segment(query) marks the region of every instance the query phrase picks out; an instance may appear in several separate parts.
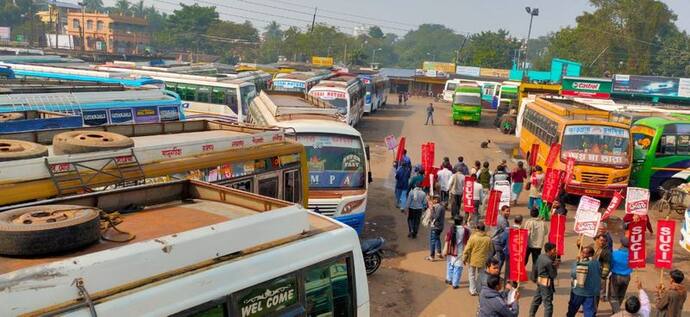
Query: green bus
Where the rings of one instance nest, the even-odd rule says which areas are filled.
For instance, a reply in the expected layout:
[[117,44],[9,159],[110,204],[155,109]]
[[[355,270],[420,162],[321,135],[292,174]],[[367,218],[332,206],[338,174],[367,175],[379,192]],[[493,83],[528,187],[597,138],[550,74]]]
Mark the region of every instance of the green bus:
[[634,142],[634,151],[630,182],[631,186],[649,188],[652,193],[658,194],[659,186],[667,189],[675,187],[690,180],[690,115],[680,114],[672,114],[665,116],[659,116],[644,118],[636,121],[631,128],[631,132]]
[[506,133],[511,133],[514,131],[517,114],[518,90],[518,86],[503,83],[500,88],[498,96],[495,98],[496,108],[496,117],[494,121],[494,125]]
[[462,122],[479,123],[481,118],[481,87],[477,85],[458,85],[455,90],[453,97],[452,112],[452,119],[455,125]]

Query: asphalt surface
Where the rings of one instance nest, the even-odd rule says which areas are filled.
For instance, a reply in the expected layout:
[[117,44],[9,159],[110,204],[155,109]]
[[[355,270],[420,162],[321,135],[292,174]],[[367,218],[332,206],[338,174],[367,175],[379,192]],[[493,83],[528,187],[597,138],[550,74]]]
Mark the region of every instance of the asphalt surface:
[[[386,239],[384,259],[381,269],[369,277],[369,285],[372,316],[475,316],[478,304],[478,297],[471,297],[468,291],[467,270],[462,273],[460,289],[453,289],[445,283],[446,261],[429,262],[423,259],[429,254],[428,229],[421,227],[418,239],[407,238],[406,216],[396,209],[394,203],[394,177],[392,172],[393,152],[386,149],[383,138],[390,135],[407,137],[407,148],[414,165],[420,163],[421,143],[435,142],[435,165],[439,166],[444,156],[448,156],[454,165],[457,155],[462,155],[469,166],[476,160],[490,162],[492,170],[503,159],[508,159],[510,169],[515,165],[510,154],[519,141],[516,137],[503,134],[493,127],[494,114],[486,111],[479,126],[455,126],[450,119],[450,107],[448,103],[435,103],[435,125],[424,126],[426,107],[432,99],[414,97],[405,105],[392,104],[366,117],[356,126],[362,133],[365,140],[371,147],[371,163],[374,179],[370,189],[365,232],[365,237],[382,236]],[[570,269],[578,250],[575,243],[577,236],[572,230],[576,206],[569,206],[566,228],[566,248],[562,263],[559,269],[554,300],[554,316],[565,316],[570,292]],[[647,234],[647,268],[635,271],[632,279],[640,279],[653,304],[655,300],[653,291],[659,280],[659,272],[653,265],[654,235]],[[678,247],[679,232],[676,232],[675,241],[674,263],[686,274],[686,286],[690,286],[690,254]],[[536,288],[530,281],[521,284],[520,316],[528,316],[529,307]],[[618,238],[621,234],[620,219],[614,216],[608,226],[614,235],[614,250],[619,247]],[[529,219],[526,205],[527,196],[524,191],[517,207],[512,207],[512,215],[520,214]],[[602,302],[599,309],[599,316],[609,316],[611,312],[609,302]],[[683,316],[690,316],[690,301],[686,301]],[[480,142],[492,140],[487,149],[480,148]],[[627,295],[637,294],[637,289],[631,284]],[[389,101],[397,101],[397,96],[390,95]],[[543,307],[538,311],[537,316],[543,316]],[[651,213],[653,222],[658,215]],[[616,214],[620,215],[624,212],[619,210]]]

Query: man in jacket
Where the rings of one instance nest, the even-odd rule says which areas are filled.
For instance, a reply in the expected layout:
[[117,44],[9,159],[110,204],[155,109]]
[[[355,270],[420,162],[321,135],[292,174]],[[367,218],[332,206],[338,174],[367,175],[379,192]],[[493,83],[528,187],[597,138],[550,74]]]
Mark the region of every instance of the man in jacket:
[[540,254],[534,265],[534,267],[532,271],[533,281],[537,283],[537,289],[536,294],[533,298],[530,309],[529,314],[530,317],[534,317],[536,314],[540,305],[544,303],[544,317],[551,317],[553,314],[553,295],[555,291],[554,282],[557,276],[557,270],[558,266],[556,245],[548,241],[544,246],[545,253]]
[[471,235],[463,252],[463,261],[465,265],[469,265],[469,291],[471,296],[477,296],[481,288],[481,284],[484,266],[489,256],[492,252],[492,245],[489,236],[485,233],[485,224],[481,223],[477,225],[477,230]]
[[592,259],[595,250],[589,246],[585,246],[582,250],[579,256],[579,260],[574,263],[571,270],[571,277],[574,281],[574,286],[571,291],[568,306],[567,317],[574,317],[578,311],[580,307],[583,307],[584,317],[594,317],[596,314],[595,304],[596,298],[599,294],[601,285],[601,280],[600,265],[598,261]]
[[441,243],[440,236],[443,231],[445,214],[445,209],[441,203],[438,195],[434,195],[433,199],[433,203],[431,211],[430,236],[430,255],[426,259],[430,261],[434,261],[437,254],[440,261],[442,259],[441,248]]
[[419,227],[421,216],[424,210],[427,208],[428,204],[427,195],[418,184],[409,194],[406,202],[408,206],[405,206],[408,211],[408,215],[407,219],[408,225],[408,237],[415,239],[417,235]]
[[543,218],[539,216],[539,209],[533,207],[530,211],[531,218],[525,221],[524,228],[529,230],[527,255],[525,258],[525,266],[529,261],[529,257],[531,254],[533,266],[535,265],[538,258],[545,243],[546,243],[549,232],[549,224],[545,222]]
[[460,172],[464,175],[468,175],[469,174],[469,170],[468,166],[464,163],[464,157],[462,156],[460,156],[457,158],[458,162],[454,165],[453,169]]
[[396,181],[395,193],[396,201],[396,207],[402,210],[403,208],[405,199],[407,195],[409,183],[409,179],[411,174],[411,166],[408,164],[403,162],[403,163],[399,165],[396,171],[395,177]]
[[611,258],[611,273],[609,285],[609,299],[613,314],[619,312],[622,300],[623,300],[627,291],[630,281],[632,270],[629,266],[629,240],[625,237],[620,239],[621,247],[613,252]]
[[455,172],[451,178],[449,186],[449,190],[451,210],[451,216],[456,217],[460,215],[460,211],[462,208],[462,197],[464,189],[465,176],[462,172],[455,168]]
[[493,256],[498,260],[499,264],[499,271],[500,271],[505,261],[506,257],[504,252],[506,243],[504,235],[506,231],[509,227],[510,207],[506,206],[501,206],[501,214],[497,218],[497,224],[496,229],[492,237],[492,242],[494,250]]
[[494,317],[498,316],[503,317],[518,317],[519,311],[518,300],[520,296],[519,293],[516,293],[515,300],[509,304],[508,303],[501,292],[502,284],[503,284],[499,276],[489,276],[487,279],[487,287],[482,288],[479,303],[479,317]]
[[669,287],[667,290],[662,283],[657,288],[657,298],[656,309],[658,310],[657,317],[681,317],[683,306],[687,296],[687,289],[683,284],[684,276],[683,272],[677,269],[674,269],[669,273],[670,277],[670,282]]

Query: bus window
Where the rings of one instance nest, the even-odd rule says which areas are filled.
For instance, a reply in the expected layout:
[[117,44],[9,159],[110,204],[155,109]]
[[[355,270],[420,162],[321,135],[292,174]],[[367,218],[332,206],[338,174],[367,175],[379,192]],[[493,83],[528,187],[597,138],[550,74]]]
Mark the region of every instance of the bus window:
[[248,112],[248,106],[256,95],[256,90],[254,86],[250,85],[251,86],[246,86],[240,87],[240,93],[242,105],[242,112],[245,116]]
[[240,190],[247,192],[253,192],[253,178],[247,178],[245,179],[239,180],[226,184],[228,185],[221,183],[223,182],[219,182],[219,184],[232,188]]
[[229,316],[226,302],[226,298],[222,298],[217,300],[205,303],[200,305],[175,314],[171,315],[171,317],[220,317]]
[[662,135],[660,142],[660,146],[658,150],[658,155],[674,155],[676,152],[676,136],[674,135]]
[[261,176],[258,181],[258,194],[261,195],[270,197],[275,198],[279,198],[279,179],[278,174],[273,173],[269,173]]
[[301,180],[299,170],[292,170],[290,171],[286,171],[283,176],[284,184],[283,192],[284,192],[283,199],[290,202],[299,203],[301,200],[301,195],[300,191],[301,187]]
[[210,100],[210,88],[208,87],[198,87],[196,90],[196,101],[201,102],[208,103]]
[[238,95],[237,93],[238,89],[227,89],[226,92],[225,99],[226,97],[224,104],[228,105],[231,110],[236,114],[239,114],[238,109],[238,101],[237,97]]
[[211,103],[216,104],[225,104],[225,100],[226,90],[222,88],[213,88],[211,96]]
[[690,136],[686,135],[680,135],[678,137],[676,150],[678,155],[687,155],[689,154],[690,140]]
[[196,86],[193,85],[179,84],[177,86],[177,91],[180,96],[181,99],[187,101],[196,101]]
[[280,277],[259,285],[257,285],[236,293],[233,296],[233,301],[235,305],[235,312],[232,316],[252,317],[267,316],[280,316],[286,312],[293,311],[295,307],[299,306],[299,292],[297,275],[293,273],[286,276]]
[[306,270],[304,275],[307,317],[322,316],[345,317],[354,315],[353,307],[354,303],[352,293],[351,275],[351,271],[348,266],[348,262],[347,258],[343,258],[336,261],[318,265]]

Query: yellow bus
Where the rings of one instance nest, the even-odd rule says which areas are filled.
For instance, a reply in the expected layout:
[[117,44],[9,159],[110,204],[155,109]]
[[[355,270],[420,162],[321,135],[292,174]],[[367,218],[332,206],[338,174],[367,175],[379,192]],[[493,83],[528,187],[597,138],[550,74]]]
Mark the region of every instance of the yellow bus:
[[[11,144],[15,142],[31,151],[24,157],[19,154],[10,159],[0,157],[0,206],[28,201],[146,183],[155,183],[178,179],[194,179],[301,204],[307,208],[309,182],[305,147],[292,139],[282,128],[263,128],[201,120],[155,123],[123,124],[71,129],[59,129],[7,134],[0,134],[0,143]],[[87,143],[99,139],[131,139],[131,145],[112,149],[95,149]],[[54,136],[69,134],[69,143],[82,147],[74,153],[65,153],[57,150]],[[36,148],[45,148],[43,155],[36,155]],[[86,139],[86,146],[75,143],[80,139]],[[98,146],[108,147],[105,143]]]
[[585,195],[603,198],[612,197],[614,192],[620,191],[626,188],[631,170],[632,153],[630,131],[631,121],[629,117],[602,110],[568,99],[560,99],[539,97],[526,106],[521,129],[519,148],[522,155],[528,159],[536,153],[530,153],[533,144],[539,144],[536,163],[543,168],[552,143],[560,143],[562,148],[559,159],[554,163],[553,167],[564,171],[567,158],[572,156],[575,160],[573,178],[566,188],[567,193],[575,195]]

